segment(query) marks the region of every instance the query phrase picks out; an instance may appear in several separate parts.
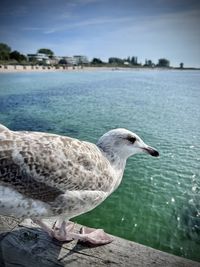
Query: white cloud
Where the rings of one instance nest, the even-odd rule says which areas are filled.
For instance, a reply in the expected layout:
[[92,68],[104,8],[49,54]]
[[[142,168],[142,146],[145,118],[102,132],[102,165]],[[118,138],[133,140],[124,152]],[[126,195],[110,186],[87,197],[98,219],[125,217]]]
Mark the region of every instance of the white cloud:
[[67,29],[79,28],[87,26],[91,26],[107,24],[116,23],[122,23],[130,21],[134,20],[133,19],[132,17],[112,18],[109,18],[103,17],[101,18],[97,18],[91,19],[81,20],[78,22],[66,22],[66,24],[61,24],[56,27],[51,27],[53,28],[46,29],[44,33],[48,34],[62,31],[69,30]]

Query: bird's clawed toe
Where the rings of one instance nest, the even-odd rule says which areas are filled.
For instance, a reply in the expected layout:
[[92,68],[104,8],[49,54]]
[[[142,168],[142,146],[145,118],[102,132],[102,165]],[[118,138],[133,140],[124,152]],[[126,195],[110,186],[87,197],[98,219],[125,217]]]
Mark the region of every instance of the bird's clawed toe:
[[83,227],[81,228],[79,234],[75,228],[75,223],[68,221],[69,222],[62,221],[61,224],[58,220],[53,226],[51,230],[46,224],[41,221],[37,220],[34,221],[41,226],[52,238],[54,238],[59,241],[64,242],[68,242],[74,240],[75,240],[86,243],[87,244],[94,245],[94,246],[107,244],[113,241],[113,238],[109,235],[105,233],[103,229],[96,229],[87,227]]
[[103,229],[95,229],[86,227],[82,227],[80,231],[82,238],[80,238],[80,241],[88,243],[94,245],[102,245],[110,243],[113,241],[113,238],[107,234],[105,233]]

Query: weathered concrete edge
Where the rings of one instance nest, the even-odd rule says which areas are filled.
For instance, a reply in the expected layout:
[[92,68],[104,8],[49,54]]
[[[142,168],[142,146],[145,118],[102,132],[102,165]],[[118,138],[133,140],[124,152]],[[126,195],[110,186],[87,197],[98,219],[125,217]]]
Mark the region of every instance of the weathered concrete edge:
[[[13,229],[14,224],[8,223],[13,226],[10,228],[8,233],[1,241],[2,261],[0,266],[10,267],[15,266],[14,263],[24,267],[29,266],[40,266],[44,267],[57,266],[68,266],[70,262],[70,266],[88,266],[88,264],[95,266],[159,266],[196,267],[200,267],[200,263],[196,262],[160,251],[140,244],[117,237],[114,237],[113,243],[103,246],[91,248],[84,245],[79,244],[75,241],[62,244],[55,242],[42,231],[30,222],[22,222],[23,227],[18,227],[18,221]],[[31,237],[33,233],[33,239],[29,237],[24,239],[23,234],[29,232]],[[52,221],[46,221],[51,225]],[[81,226],[77,225],[77,231]]]

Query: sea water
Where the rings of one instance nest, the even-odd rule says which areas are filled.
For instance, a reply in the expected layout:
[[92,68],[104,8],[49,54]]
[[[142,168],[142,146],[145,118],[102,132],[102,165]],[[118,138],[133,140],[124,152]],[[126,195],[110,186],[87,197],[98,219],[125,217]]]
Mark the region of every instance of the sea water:
[[73,220],[91,227],[104,228],[106,232],[165,251],[196,260],[200,261],[200,108],[200,71],[138,71],[133,71],[60,72],[37,73],[32,72],[16,73],[0,73],[0,122],[13,130],[23,130],[42,131],[66,135],[95,143],[102,134],[111,129],[119,127],[124,127],[136,133],[148,144],[155,147],[160,153],[160,158],[154,158],[148,155],[139,154],[128,159],[123,179],[119,188],[101,205],[94,210]]

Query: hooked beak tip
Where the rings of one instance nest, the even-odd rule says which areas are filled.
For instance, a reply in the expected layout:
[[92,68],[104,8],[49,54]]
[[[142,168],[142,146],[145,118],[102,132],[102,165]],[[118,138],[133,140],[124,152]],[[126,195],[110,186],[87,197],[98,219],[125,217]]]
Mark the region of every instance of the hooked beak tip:
[[159,152],[155,149],[151,147],[147,147],[143,149],[144,151],[154,157],[158,157],[159,156]]

